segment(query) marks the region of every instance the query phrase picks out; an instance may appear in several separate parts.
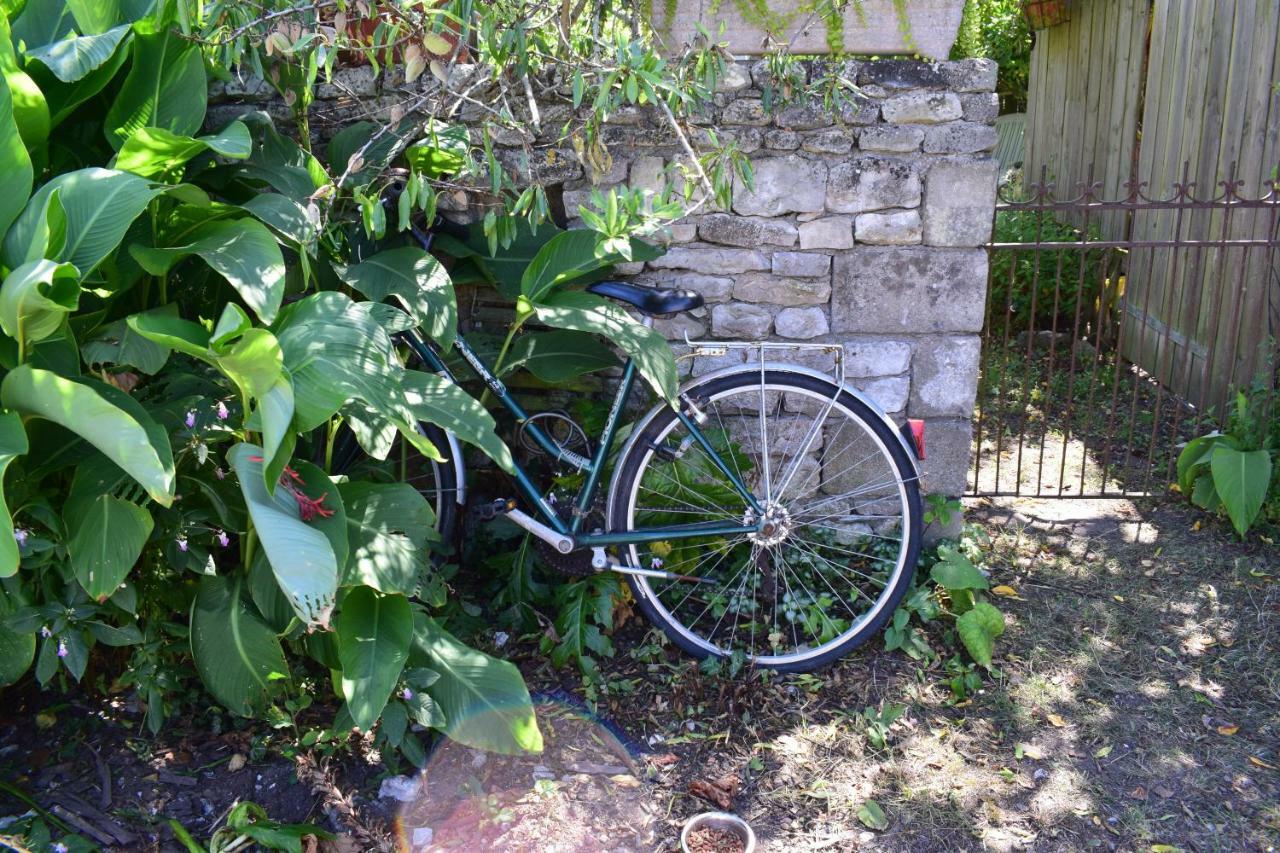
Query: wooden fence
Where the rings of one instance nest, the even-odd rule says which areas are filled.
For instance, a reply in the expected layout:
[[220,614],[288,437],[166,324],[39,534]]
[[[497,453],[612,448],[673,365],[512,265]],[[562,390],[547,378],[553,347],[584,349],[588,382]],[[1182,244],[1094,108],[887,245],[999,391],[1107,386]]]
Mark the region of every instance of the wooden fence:
[[[1061,198],[1080,193],[1089,185],[1099,198],[1121,199],[1137,193],[1152,199],[1260,198],[1268,195],[1280,157],[1280,4],[1270,0],[1076,0],[1071,22],[1038,33],[1031,71],[1026,158],[1028,179],[1047,174]],[[1280,333],[1280,270],[1262,244],[1275,239],[1275,208],[1237,209],[1228,204],[1190,212],[1183,206],[1104,214],[1093,221],[1104,239],[1150,242],[1219,241],[1220,245],[1191,253],[1156,247],[1134,249],[1127,263],[1128,310],[1124,355],[1201,409],[1223,402],[1231,388],[1247,385],[1269,365],[1274,369],[1275,339]],[[1165,365],[1189,365],[1174,372]]]

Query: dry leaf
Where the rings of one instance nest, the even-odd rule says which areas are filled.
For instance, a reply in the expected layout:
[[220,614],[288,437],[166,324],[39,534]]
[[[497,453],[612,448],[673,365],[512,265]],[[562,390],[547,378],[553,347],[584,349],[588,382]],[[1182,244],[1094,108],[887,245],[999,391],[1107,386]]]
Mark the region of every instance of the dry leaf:
[[236,753],[229,759],[227,766],[228,772],[236,772],[242,769],[246,765],[247,761],[246,757],[240,753]]
[[1042,760],[1047,756],[1042,748],[1038,746],[1030,744],[1026,744],[1022,746],[1022,755],[1033,760]]
[[1015,588],[1007,585],[998,585],[991,589],[992,593],[999,596],[1016,598],[1019,597]]
[[1094,757],[1099,759],[1107,757],[1112,752],[1112,745],[1108,744],[1098,749],[1094,753]]
[[1277,767],[1255,756],[1250,755],[1247,759],[1254,765],[1262,768],[1276,770]]
[[1125,603],[1125,598],[1120,595],[1112,595],[1114,600],[1119,603]]
[[1047,720],[1055,727],[1060,728],[1066,726],[1065,720],[1059,715],[1051,713],[1047,715]]
[[1148,797],[1146,789],[1142,786],[1139,786],[1129,792],[1128,796],[1131,798],[1145,801]]
[[1222,725],[1217,727],[1217,732],[1223,736],[1234,736],[1239,730],[1239,725],[1230,724],[1228,725]]
[[730,793],[717,785],[703,780],[695,780],[688,785],[688,792],[711,803],[721,809],[727,811],[732,808],[732,801]]

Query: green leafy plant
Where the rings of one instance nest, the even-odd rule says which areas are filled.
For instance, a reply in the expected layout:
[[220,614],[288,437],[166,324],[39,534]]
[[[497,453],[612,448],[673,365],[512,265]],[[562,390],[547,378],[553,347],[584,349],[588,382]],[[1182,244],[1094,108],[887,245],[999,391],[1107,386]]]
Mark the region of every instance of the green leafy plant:
[[1209,512],[1225,514],[1242,539],[1253,525],[1264,518],[1271,523],[1280,522],[1280,476],[1275,461],[1280,452],[1280,420],[1275,413],[1274,393],[1257,388],[1252,397],[1242,391],[1237,393],[1234,408],[1228,420],[1226,432],[1212,432],[1194,439],[1185,446],[1177,460],[1178,489],[1195,505]]
[[999,69],[997,87],[1002,113],[1017,113],[1026,111],[1033,35],[1023,12],[1024,0],[967,0],[957,40],[952,51],[952,59],[987,58],[995,60]]

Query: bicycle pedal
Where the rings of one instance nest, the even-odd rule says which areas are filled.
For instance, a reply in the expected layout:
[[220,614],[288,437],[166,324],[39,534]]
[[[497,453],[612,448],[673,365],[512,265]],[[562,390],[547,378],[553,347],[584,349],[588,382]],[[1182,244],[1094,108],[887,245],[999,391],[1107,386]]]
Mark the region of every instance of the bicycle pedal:
[[516,508],[517,504],[516,499],[496,499],[487,503],[477,506],[476,513],[480,520],[484,521],[488,521],[505,514]]

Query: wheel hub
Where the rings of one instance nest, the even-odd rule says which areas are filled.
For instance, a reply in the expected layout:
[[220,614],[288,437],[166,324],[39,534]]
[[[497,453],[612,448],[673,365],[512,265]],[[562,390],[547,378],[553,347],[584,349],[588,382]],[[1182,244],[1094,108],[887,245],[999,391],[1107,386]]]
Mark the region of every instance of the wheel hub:
[[782,505],[771,502],[765,505],[763,514],[758,516],[752,511],[748,511],[744,518],[744,523],[750,525],[758,525],[758,531],[747,535],[750,540],[765,547],[781,544],[787,538],[792,528],[792,522],[788,510]]

